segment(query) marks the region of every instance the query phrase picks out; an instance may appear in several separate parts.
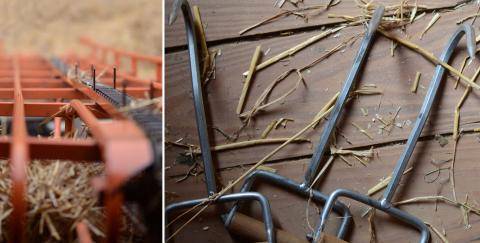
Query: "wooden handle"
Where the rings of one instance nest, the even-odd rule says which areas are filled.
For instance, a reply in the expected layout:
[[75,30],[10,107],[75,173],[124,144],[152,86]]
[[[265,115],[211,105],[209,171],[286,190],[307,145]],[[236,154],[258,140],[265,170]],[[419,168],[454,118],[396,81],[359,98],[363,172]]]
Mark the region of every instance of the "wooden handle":
[[[267,242],[264,223],[260,221],[246,215],[237,212],[233,217],[228,228],[230,232],[249,239],[256,242]],[[278,243],[308,243],[307,239],[300,239],[294,235],[286,231],[279,229],[274,229],[276,234],[276,239]],[[322,237],[319,242],[326,243],[346,243],[346,242],[335,237],[327,234],[322,234]]]
[[[229,226],[229,231],[236,234],[247,238],[253,241],[260,242],[266,242],[266,236],[264,223],[260,221],[246,215],[237,212],[234,216]],[[288,232],[279,229],[275,229],[277,243],[308,243],[307,239],[303,240],[299,239],[295,236]]]
[[321,243],[347,243],[347,242],[341,239],[339,239],[335,236],[334,236],[324,233],[323,232],[319,241]]

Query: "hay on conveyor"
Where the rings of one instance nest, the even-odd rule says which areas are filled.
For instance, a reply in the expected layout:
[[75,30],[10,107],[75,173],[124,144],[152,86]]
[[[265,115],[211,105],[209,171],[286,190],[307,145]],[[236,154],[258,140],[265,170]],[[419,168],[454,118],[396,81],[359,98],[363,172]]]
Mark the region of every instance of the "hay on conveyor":
[[[27,222],[26,230],[29,241],[35,241],[48,242],[55,241],[70,242],[76,240],[75,229],[75,224],[81,220],[85,220],[94,239],[102,237],[104,233],[102,224],[104,220],[103,210],[98,201],[98,196],[91,185],[91,179],[102,174],[103,168],[103,163],[83,163],[67,161],[32,161],[27,168],[28,184],[26,199],[28,203]],[[9,217],[12,211],[12,206],[9,201],[10,187],[10,172],[8,161],[1,159],[0,164],[0,230],[1,242],[9,238],[7,229]]]

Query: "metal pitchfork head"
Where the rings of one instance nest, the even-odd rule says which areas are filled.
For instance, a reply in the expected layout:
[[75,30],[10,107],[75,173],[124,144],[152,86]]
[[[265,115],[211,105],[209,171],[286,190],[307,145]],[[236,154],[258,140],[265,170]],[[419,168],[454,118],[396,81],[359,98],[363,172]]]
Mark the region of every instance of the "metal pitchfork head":
[[[326,225],[330,212],[336,201],[340,197],[346,197],[371,206],[384,212],[414,227],[420,231],[421,235],[420,242],[428,242],[430,235],[429,229],[421,220],[406,212],[396,208],[390,203],[404,171],[413,152],[416,144],[428,117],[433,104],[436,98],[440,84],[442,80],[445,70],[444,66],[436,65],[435,74],[432,80],[416,121],[412,131],[407,139],[406,147],[396,165],[392,175],[392,179],[388,185],[381,199],[377,200],[356,192],[344,189],[339,189],[333,192],[324,207],[319,224],[317,224],[316,234],[314,236],[315,241],[319,239]],[[474,31],[471,25],[465,24],[458,28],[449,41],[445,49],[440,57],[441,62],[442,61],[447,63],[463,35],[466,34],[468,52],[471,58],[475,58],[475,50],[476,44]]]
[[[204,169],[207,191],[209,197],[213,196],[217,191],[215,178],[215,174],[209,141],[208,131],[204,106],[203,99],[203,94],[199,61],[199,54],[197,46],[197,38],[195,30],[190,6],[187,0],[175,0],[169,23],[172,24],[177,15],[177,11],[181,10],[183,14],[185,25],[188,45],[192,85],[195,114],[198,133]],[[243,201],[255,201],[259,202],[262,209],[264,223],[268,242],[275,243],[275,236],[273,222],[269,203],[267,198],[261,194],[256,192],[240,192],[221,196],[211,203],[216,204]],[[166,217],[174,211],[186,209],[205,202],[210,198],[204,198],[174,203],[166,207],[165,211]]]
[[[383,16],[385,7],[381,6],[376,9],[372,18],[369,23],[367,31],[363,39],[354,61],[353,66],[344,83],[344,85],[322,134],[320,141],[313,155],[308,169],[306,173],[304,182],[301,184],[277,174],[265,171],[258,171],[253,172],[246,178],[241,190],[241,192],[246,192],[251,190],[253,183],[257,180],[261,180],[265,182],[270,183],[306,198],[311,198],[313,202],[322,203],[326,202],[327,196],[319,191],[312,188],[315,176],[319,169],[321,160],[329,145],[329,141],[351,91],[355,85],[363,65],[369,52],[371,46],[374,40],[374,36]],[[334,211],[342,215],[342,221],[337,233],[337,237],[341,239],[345,238],[349,227],[352,221],[348,207],[342,203],[337,202],[332,205]],[[227,227],[238,209],[239,205],[234,205],[226,218],[225,223]]]

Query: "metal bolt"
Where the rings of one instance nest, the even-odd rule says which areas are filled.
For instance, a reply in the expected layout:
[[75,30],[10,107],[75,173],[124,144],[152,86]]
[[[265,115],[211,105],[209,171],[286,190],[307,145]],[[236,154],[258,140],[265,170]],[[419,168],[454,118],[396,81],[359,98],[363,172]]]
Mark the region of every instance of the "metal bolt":
[[113,67],[113,88],[116,89],[116,67]]

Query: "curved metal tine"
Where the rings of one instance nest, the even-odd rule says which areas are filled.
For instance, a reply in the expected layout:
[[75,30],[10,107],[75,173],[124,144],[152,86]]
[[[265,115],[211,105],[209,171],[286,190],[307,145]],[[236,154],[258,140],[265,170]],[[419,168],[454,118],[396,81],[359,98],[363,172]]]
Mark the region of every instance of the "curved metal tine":
[[[197,45],[197,38],[194,29],[193,19],[190,6],[187,0],[175,0],[169,22],[171,25],[175,20],[177,15],[177,11],[181,10],[183,14],[186,30],[189,54],[191,74],[193,95],[197,128],[199,136],[201,150],[204,167],[205,178],[207,187],[208,196],[212,196],[217,192],[214,167],[213,166],[205,113],[203,101],[203,93],[200,75],[199,56]],[[212,202],[215,204],[237,201],[256,200],[261,204],[263,213],[264,223],[267,235],[268,242],[272,243],[276,242],[274,229],[269,202],[264,196],[258,193],[250,192],[246,193],[236,193],[222,196]],[[192,207],[205,201],[208,199],[195,199],[176,203],[169,205],[166,209],[166,215],[170,212],[188,207]]]
[[[301,184],[292,180],[271,172],[261,170],[257,170],[248,175],[243,184],[240,192],[244,193],[250,191],[253,185],[257,180],[274,185],[275,186],[283,188],[304,198],[310,198],[314,202],[325,204],[328,198],[328,196],[316,190],[303,187]],[[337,231],[337,238],[344,239],[352,222],[352,216],[347,206],[340,202],[333,203],[333,210],[340,215],[341,215],[342,221]],[[224,220],[226,228],[228,228],[234,216],[240,205],[237,202],[228,213]]]
[[321,233],[324,231],[328,217],[329,212],[336,201],[340,197],[344,197],[352,199],[367,205],[371,206],[388,214],[412,226],[421,232],[421,236],[419,242],[424,243],[428,243],[430,237],[430,233],[429,229],[425,223],[416,217],[404,211],[392,206],[388,207],[383,206],[380,201],[371,198],[362,194],[348,190],[344,189],[336,189],[330,196],[323,209],[320,221],[315,230],[313,238],[313,242],[318,242],[321,237]]
[[[383,196],[379,201],[355,192],[342,189],[336,190],[330,197],[322,212],[321,218],[315,233],[315,239],[318,239],[321,233],[324,229],[334,202],[340,196],[348,197],[381,210],[400,219],[408,224],[412,225],[422,233],[420,242],[428,242],[430,234],[425,224],[417,218],[392,206],[391,201],[403,173],[414,150],[416,144],[428,117],[430,111],[437,96],[438,90],[444,74],[446,70],[441,65],[437,65],[434,76],[428,90],[413,129],[409,136],[405,149],[397,163],[392,176],[392,179],[388,185]],[[440,57],[440,61],[448,62],[463,35],[467,35],[467,44],[468,52],[471,58],[475,58],[475,50],[476,46],[474,30],[471,25],[464,24],[460,26],[450,39],[445,49]]]
[[[381,203],[386,205],[390,204],[395,191],[399,183],[403,173],[414,150],[416,144],[420,136],[434,102],[437,96],[438,90],[444,74],[445,68],[440,65],[437,65],[434,76],[432,80],[421,108],[419,114],[412,131],[407,141],[406,148],[398,161],[393,173],[392,179],[385,190]],[[467,46],[468,52],[471,58],[475,58],[475,52],[476,44],[474,31],[472,25],[464,24],[457,29],[450,39],[446,47],[440,57],[440,60],[444,62],[448,62],[459,42],[465,33],[467,39]]]
[[358,52],[354,60],[353,65],[345,81],[341,92],[329,117],[329,119],[323,130],[322,134],[305,175],[305,186],[310,187],[313,182],[318,171],[323,157],[329,147],[330,139],[351,91],[355,85],[361,70],[362,65],[365,61],[371,46],[373,43],[375,34],[383,16],[384,10],[384,6],[379,6],[375,11],[373,16],[369,23],[367,31],[363,39]]
[[[232,202],[244,201],[246,200],[251,201],[255,201],[259,202],[262,210],[262,214],[268,241],[270,243],[276,242],[272,217],[269,203],[267,198],[261,194],[256,192],[246,192],[242,193],[237,193],[221,196],[213,203],[218,204],[222,204]],[[181,202],[172,204],[166,207],[165,212],[166,218],[174,211],[190,208],[199,204],[209,199],[206,198],[202,199],[198,199],[186,201]],[[169,224],[165,221],[165,225]]]
[[213,165],[209,139],[204,105],[199,58],[199,54],[197,46],[197,39],[190,6],[187,0],[176,0],[174,3],[172,12],[170,16],[170,25],[175,21],[177,15],[177,11],[181,10],[184,17],[189,54],[190,65],[192,86],[194,104],[196,121],[203,163],[206,183],[208,194],[210,196],[217,192],[215,177],[215,171]]

